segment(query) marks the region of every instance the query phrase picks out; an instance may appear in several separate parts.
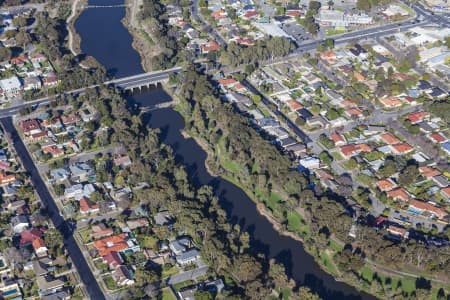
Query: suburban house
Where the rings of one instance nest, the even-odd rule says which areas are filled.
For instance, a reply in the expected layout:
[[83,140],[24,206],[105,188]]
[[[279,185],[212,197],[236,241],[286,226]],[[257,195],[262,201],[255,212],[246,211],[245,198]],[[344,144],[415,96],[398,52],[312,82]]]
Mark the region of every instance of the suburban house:
[[29,227],[29,222],[27,217],[23,215],[17,215],[13,217],[10,220],[12,228],[15,233],[20,233],[28,229]]
[[113,271],[112,275],[116,282],[119,286],[130,285],[134,284],[134,273],[127,267],[123,265],[122,265],[118,267]]
[[444,209],[437,207],[432,204],[429,203],[416,200],[412,200],[409,204],[410,211],[416,212],[420,214],[426,212],[434,216],[439,219],[441,219],[445,218],[448,214]]
[[347,159],[362,152],[370,152],[371,150],[370,146],[366,144],[362,143],[364,144],[350,144],[342,146],[339,149],[343,157]]
[[402,238],[403,239],[407,239],[409,235],[409,233],[405,228],[397,227],[399,226],[390,225],[387,229],[388,233],[396,237]]
[[392,179],[388,178],[389,179],[383,179],[379,180],[376,184],[380,191],[384,191],[385,192],[390,191],[397,187],[397,185]]
[[179,265],[183,266],[191,264],[196,262],[200,257],[200,252],[196,249],[194,248],[180,254],[176,256],[176,260]]

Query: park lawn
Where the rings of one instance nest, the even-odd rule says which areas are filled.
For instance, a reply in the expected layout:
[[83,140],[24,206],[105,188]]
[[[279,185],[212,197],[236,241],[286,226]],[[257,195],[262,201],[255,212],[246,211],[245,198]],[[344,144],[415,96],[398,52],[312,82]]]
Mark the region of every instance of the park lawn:
[[217,150],[220,161],[223,168],[230,172],[234,174],[238,174],[242,167],[238,164],[229,159],[228,155],[226,151],[224,143],[224,139],[220,139],[218,143]]
[[251,172],[253,173],[251,174],[258,173],[259,169],[259,165],[256,161],[255,163],[253,163]]
[[371,282],[373,279],[374,273],[373,269],[366,265],[360,270],[360,272],[361,276],[366,280],[369,282]]
[[285,300],[289,300],[291,295],[291,291],[288,289],[283,289],[282,292],[282,299]]
[[410,294],[416,290],[416,286],[415,279],[411,278],[402,278],[401,282],[402,286],[401,287],[404,292]]
[[267,198],[267,203],[266,203],[269,208],[273,211],[275,211],[276,207],[277,204],[283,201],[282,197],[278,194],[274,192],[271,192],[271,193],[268,199]]
[[320,259],[323,265],[327,270],[329,273],[334,274],[338,274],[338,272],[336,268],[328,254],[327,255],[326,251],[322,251],[320,254]]
[[173,295],[168,289],[164,289],[162,292],[162,298],[160,299],[165,300],[176,300],[176,299]]
[[303,219],[300,214],[295,211],[289,211],[287,214],[287,228],[289,231],[298,233],[298,234],[306,239],[310,236],[310,232],[308,226],[304,223]]
[[329,245],[328,245],[330,249],[334,250],[335,252],[339,252],[343,250],[345,248],[342,245],[331,239],[329,241]]
[[[400,278],[396,276],[392,276],[391,279],[391,284],[392,290],[396,290],[398,288],[399,284],[401,284],[401,288],[404,293],[409,294],[410,294],[416,290],[416,279],[414,278],[404,277]],[[370,283],[373,279],[375,273],[376,273],[370,266],[366,265],[360,270],[360,272],[361,276]],[[377,275],[381,280],[384,286],[385,285],[387,277],[383,274],[381,274],[377,273]]]

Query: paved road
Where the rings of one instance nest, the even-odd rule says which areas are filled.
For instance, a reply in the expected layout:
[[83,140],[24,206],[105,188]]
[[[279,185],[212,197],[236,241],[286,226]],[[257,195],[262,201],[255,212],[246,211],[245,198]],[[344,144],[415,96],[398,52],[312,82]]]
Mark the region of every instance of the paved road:
[[202,266],[195,269],[183,272],[172,276],[168,279],[168,284],[172,285],[190,280],[194,280],[198,277],[205,275],[209,267],[207,266]]
[[12,143],[21,161],[23,166],[29,173],[32,183],[40,198],[47,208],[51,219],[55,227],[61,232],[64,237],[64,244],[69,253],[69,255],[78,272],[83,283],[91,299],[106,299],[90,269],[87,262],[84,257],[73,236],[69,225],[60,214],[56,203],[40,175],[34,163],[23,142],[20,138],[13,124],[12,117],[0,119],[0,121],[6,133],[8,133],[12,139]]
[[[158,81],[162,81],[167,79],[171,74],[176,73],[183,69],[176,67],[171,69],[135,75],[123,78],[116,79],[107,81],[102,84],[97,84],[65,92],[65,94],[70,94],[74,95],[79,94],[90,88],[95,88],[100,86],[104,84],[107,85],[113,84],[117,87],[124,89],[132,88],[137,86],[144,85]],[[35,100],[27,101],[20,100],[15,103],[15,105],[5,109],[0,109],[0,118],[5,118],[17,114],[21,108],[26,107],[37,105],[45,105],[51,103],[51,97],[46,96]]]
[[216,29],[205,21],[202,17],[199,11],[199,9],[198,0],[193,0],[191,4],[191,15],[194,20],[201,25],[202,32],[208,33],[213,36],[217,43],[219,43],[222,47],[226,47],[227,43],[221,35],[222,34],[218,33]]

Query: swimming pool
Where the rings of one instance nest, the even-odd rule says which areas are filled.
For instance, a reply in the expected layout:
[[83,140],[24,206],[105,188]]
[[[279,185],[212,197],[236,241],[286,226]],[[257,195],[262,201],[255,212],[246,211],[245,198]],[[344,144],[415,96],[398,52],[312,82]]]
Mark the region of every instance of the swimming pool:
[[420,214],[421,212],[413,208],[409,208],[408,211],[413,213],[416,214]]

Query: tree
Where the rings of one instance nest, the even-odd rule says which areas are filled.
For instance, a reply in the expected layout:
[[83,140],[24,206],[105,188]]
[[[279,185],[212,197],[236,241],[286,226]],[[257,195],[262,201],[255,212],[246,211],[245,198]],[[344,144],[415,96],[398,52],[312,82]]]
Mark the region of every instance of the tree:
[[405,58],[406,59],[401,60],[397,67],[398,70],[403,73],[407,73],[412,67],[412,66],[409,60]]
[[298,116],[295,121],[295,122],[297,126],[301,126],[305,125],[306,122],[304,118],[300,116]]
[[403,169],[399,175],[399,183],[403,186],[408,186],[415,182],[419,174],[417,165],[410,165]]
[[298,291],[294,293],[295,299],[308,300],[320,300],[321,298],[317,295],[312,292],[308,287],[300,287]]
[[58,184],[54,186],[54,189],[57,196],[61,196],[63,195],[65,190],[65,186],[62,184]]
[[11,59],[11,57],[12,53],[10,49],[5,47],[1,47],[3,48],[0,48],[0,60],[1,62],[6,61]]
[[13,19],[13,24],[14,26],[19,28],[24,27],[28,26],[27,25],[27,18],[26,18],[22,16],[18,16]]
[[397,171],[396,165],[394,161],[391,159],[386,159],[384,165],[380,168],[379,173],[381,176],[385,177],[389,177],[396,173]]
[[356,7],[356,8],[360,10],[369,11],[371,9],[371,5],[369,0],[357,0]]
[[318,1],[310,1],[309,4],[309,10],[314,12],[314,14],[317,14],[319,9],[320,9],[321,5],[322,4]]
[[323,151],[319,154],[319,158],[324,164],[329,165],[330,165],[333,160],[333,157],[327,152],[329,151]]
[[61,255],[62,251],[62,246],[64,245],[63,241],[63,237],[61,233],[56,229],[54,228],[49,228],[44,234],[44,240],[50,254],[54,256],[58,256]]
[[325,39],[324,43],[328,49],[333,49],[335,44],[334,39],[326,38],[328,39]]
[[31,43],[32,39],[30,34],[24,31],[20,31],[16,36],[16,38],[17,44],[23,47],[24,47],[30,43]]
[[196,290],[198,291],[195,291],[194,296],[195,299],[206,300],[210,300],[214,299],[213,295],[207,291],[200,290]]
[[283,289],[287,287],[289,283],[289,280],[286,274],[286,271],[284,265],[278,263],[273,259],[271,259],[269,263],[270,265],[269,271],[269,275],[274,284],[277,289]]

